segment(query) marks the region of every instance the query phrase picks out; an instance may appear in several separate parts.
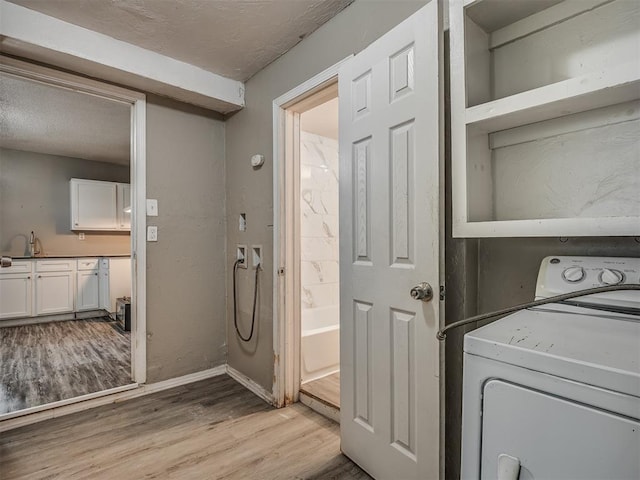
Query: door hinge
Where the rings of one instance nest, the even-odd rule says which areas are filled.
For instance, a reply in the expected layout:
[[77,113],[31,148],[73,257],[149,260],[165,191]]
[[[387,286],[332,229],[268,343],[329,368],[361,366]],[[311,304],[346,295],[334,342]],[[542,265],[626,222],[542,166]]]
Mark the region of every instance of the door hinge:
[[285,272],[285,271],[284,267],[279,267],[281,268],[278,268],[277,272],[278,276],[284,276]]
[[440,301],[444,301],[446,293],[444,285],[440,285],[439,290],[439,297]]

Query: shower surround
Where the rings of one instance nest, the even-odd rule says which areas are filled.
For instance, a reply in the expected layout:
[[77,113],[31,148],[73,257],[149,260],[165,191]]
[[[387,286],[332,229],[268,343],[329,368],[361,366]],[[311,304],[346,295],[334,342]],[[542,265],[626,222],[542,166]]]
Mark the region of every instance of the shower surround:
[[339,370],[339,269],[338,194],[338,141],[303,131],[300,135],[300,168],[301,240],[302,332],[302,378],[303,382],[324,376]]

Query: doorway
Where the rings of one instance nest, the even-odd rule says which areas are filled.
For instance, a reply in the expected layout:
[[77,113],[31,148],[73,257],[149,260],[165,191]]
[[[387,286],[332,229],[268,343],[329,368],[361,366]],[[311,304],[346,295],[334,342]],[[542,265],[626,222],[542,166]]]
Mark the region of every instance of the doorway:
[[[338,233],[338,137],[338,69],[351,55],[273,101],[274,138],[274,262],[277,267],[274,272],[274,368],[273,403],[280,407],[299,401],[301,396],[306,403],[337,420],[339,400],[339,266],[337,255],[339,251]],[[323,378],[333,381],[333,400],[324,401],[323,387],[316,397],[312,382]],[[328,348],[330,355],[315,355],[313,351],[325,353]]]
[[[300,114],[299,153],[300,190],[299,201],[300,234],[298,240],[300,247],[300,281],[301,293],[300,310],[301,332],[300,361],[300,392],[331,407],[340,408],[340,305],[339,272],[339,222],[338,103],[337,91],[330,87],[330,92],[319,92],[322,103]],[[329,95],[336,93],[335,97],[327,99]]]
[[145,95],[1,56],[3,111],[11,113],[3,117],[0,166],[3,189],[0,210],[0,253],[6,258],[0,271],[0,337],[2,356],[0,383],[0,421],[130,389],[146,381],[145,273],[144,229],[145,181]]

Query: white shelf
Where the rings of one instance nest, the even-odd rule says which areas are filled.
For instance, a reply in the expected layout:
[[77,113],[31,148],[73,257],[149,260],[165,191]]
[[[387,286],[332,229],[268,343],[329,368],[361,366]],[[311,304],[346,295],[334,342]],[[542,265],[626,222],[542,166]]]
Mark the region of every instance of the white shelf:
[[573,114],[634,100],[640,98],[640,71],[636,63],[631,63],[606,71],[600,71],[549,85],[486,103],[467,108],[465,114],[465,123],[484,132],[490,133]]
[[[594,9],[611,1],[612,0],[566,0],[556,5],[521,19],[491,33],[489,44],[489,49],[494,49],[557,24]],[[514,3],[526,5],[526,2],[519,1]]]
[[450,0],[451,141],[453,226],[453,237],[533,237],[640,236],[640,32],[637,27],[640,3],[621,0],[565,0],[501,2],[482,0]]
[[631,216],[629,217],[544,219],[467,222],[459,219],[453,223],[453,237],[458,238],[529,237],[570,237],[593,236],[640,236],[640,216]]

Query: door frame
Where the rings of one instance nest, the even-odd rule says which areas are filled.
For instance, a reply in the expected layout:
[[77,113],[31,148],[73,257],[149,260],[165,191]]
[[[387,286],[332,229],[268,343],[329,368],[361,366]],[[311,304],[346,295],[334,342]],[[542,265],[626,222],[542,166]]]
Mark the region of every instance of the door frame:
[[273,303],[273,349],[274,353],[273,402],[276,407],[282,407],[298,401],[300,385],[300,357],[301,329],[299,313],[301,309],[301,293],[300,282],[295,280],[300,278],[300,248],[297,243],[300,237],[299,221],[300,202],[295,200],[299,190],[300,175],[299,156],[299,126],[301,113],[322,103],[322,100],[318,101],[317,94],[335,84],[337,93],[338,70],[341,65],[354,56],[350,55],[277,98],[273,102],[273,170],[274,242]]
[[[146,186],[146,95],[141,93],[13,58],[0,55],[0,72],[48,85],[99,97],[131,106],[130,181],[132,191],[131,236],[132,284],[132,336],[131,341],[132,363],[132,385],[115,389],[130,388],[146,382],[147,369],[146,360]],[[60,402],[54,402],[40,407],[33,407],[39,410],[56,408]],[[15,416],[32,413],[32,409],[27,409],[7,415]],[[95,394],[109,394],[113,392],[108,390]]]

